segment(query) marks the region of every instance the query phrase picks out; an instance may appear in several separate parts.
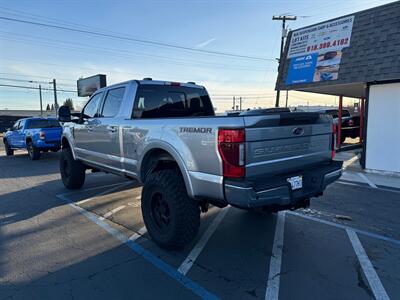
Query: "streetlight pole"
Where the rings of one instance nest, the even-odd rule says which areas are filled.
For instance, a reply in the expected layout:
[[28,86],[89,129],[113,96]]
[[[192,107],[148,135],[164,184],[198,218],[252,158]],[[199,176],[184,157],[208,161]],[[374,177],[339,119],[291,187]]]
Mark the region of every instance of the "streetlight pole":
[[[284,59],[283,56],[285,39],[287,35],[286,24],[286,20],[293,20],[293,21],[297,19],[297,17],[295,16],[279,15],[281,16],[274,16],[273,15],[272,20],[277,20],[282,21],[282,31],[281,44],[279,62],[279,66],[281,66],[281,61],[283,64]],[[280,91],[280,80],[278,80],[276,99],[275,107],[279,107]],[[280,79],[279,76],[279,72],[278,75],[278,79]]]

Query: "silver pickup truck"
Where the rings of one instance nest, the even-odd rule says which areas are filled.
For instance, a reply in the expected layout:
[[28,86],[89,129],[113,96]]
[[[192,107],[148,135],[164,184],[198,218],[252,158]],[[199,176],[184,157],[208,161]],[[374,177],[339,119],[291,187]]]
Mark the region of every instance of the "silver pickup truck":
[[233,116],[216,116],[209,96],[205,88],[196,84],[159,81],[145,79],[124,82],[97,90],[91,97],[79,115],[72,116],[68,107],[62,106],[59,111],[59,120],[64,123],[60,169],[63,184],[70,189],[77,189],[83,186],[87,169],[104,171],[135,179],[143,183],[142,198],[142,211],[145,224],[152,239],[160,246],[166,248],[179,248],[191,241],[198,232],[201,211],[206,212],[209,204],[219,207],[230,205],[249,210],[277,211],[309,206],[309,198],[321,195],[326,186],[340,177],[342,162],[333,161],[334,138],[332,117],[318,113],[274,111],[252,111]]

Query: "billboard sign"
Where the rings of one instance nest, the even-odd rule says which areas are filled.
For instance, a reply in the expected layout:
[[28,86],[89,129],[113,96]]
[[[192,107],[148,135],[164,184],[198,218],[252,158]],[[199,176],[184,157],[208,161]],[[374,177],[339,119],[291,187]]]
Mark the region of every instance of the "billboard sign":
[[337,80],[342,56],[342,49],[350,45],[354,16],[349,16],[343,18],[298,30],[293,32],[290,42],[287,58],[290,58],[290,63],[286,80],[286,85],[326,81]]
[[291,59],[289,67],[288,75],[286,81],[286,85],[295,84],[306,83],[314,81],[313,80],[315,67],[317,62],[318,55],[316,53],[302,56]]
[[77,84],[78,96],[83,97],[87,96],[91,96],[95,91],[101,88],[106,86],[106,75],[100,74],[86,78],[82,78],[77,81]]
[[290,42],[287,58],[303,56],[313,53],[323,53],[331,51],[339,51],[346,47],[350,46],[350,42],[351,38],[354,19],[354,15],[327,22],[317,25],[293,31]]

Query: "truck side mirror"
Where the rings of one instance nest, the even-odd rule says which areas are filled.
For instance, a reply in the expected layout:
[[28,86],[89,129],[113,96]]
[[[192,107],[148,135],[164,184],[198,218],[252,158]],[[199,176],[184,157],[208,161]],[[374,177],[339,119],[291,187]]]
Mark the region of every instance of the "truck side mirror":
[[68,106],[61,106],[58,111],[58,120],[61,122],[71,122],[71,114],[70,107]]

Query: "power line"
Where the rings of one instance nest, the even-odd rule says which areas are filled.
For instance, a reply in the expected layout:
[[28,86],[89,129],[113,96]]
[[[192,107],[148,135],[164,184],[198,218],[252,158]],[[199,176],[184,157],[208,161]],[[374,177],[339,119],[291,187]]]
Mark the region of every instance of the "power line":
[[[0,84],[0,86],[5,87],[18,88],[31,89],[35,90],[39,90],[39,88],[38,87],[24,86],[16,85]],[[62,92],[77,93],[77,91],[70,90],[58,89],[56,90]],[[42,90],[51,91],[53,91],[53,89],[47,88],[42,88]]]
[[20,79],[4,78],[0,77],[0,80],[10,81],[21,82],[36,83],[40,84],[38,83],[45,84],[50,82],[40,81],[28,80]]
[[[141,75],[137,75],[140,73],[134,73],[114,70],[101,68],[97,67],[98,68],[90,67],[74,66],[70,64],[57,64],[45,62],[43,61],[25,60],[18,58],[8,58],[2,57],[2,60],[5,60],[19,62],[26,62],[32,64],[37,64],[47,66],[54,66],[61,67],[69,69],[73,69],[75,71],[79,70],[80,72],[83,70],[87,70],[91,72],[95,71],[97,73],[113,73],[127,75],[131,76],[134,78],[153,77],[146,73]],[[259,81],[247,80],[242,79],[238,80],[222,80],[214,79],[210,80],[204,79],[197,79],[192,77],[191,79],[197,82],[205,82],[209,81],[226,83],[228,82],[238,82],[243,83],[248,82],[255,83]],[[158,74],[157,77],[160,78],[164,77],[168,77],[169,75],[165,75]],[[177,79],[173,81],[180,81],[184,82],[188,80],[182,79]],[[80,75],[76,77],[82,77],[81,73]]]
[[[48,76],[40,75],[35,74],[35,75],[28,74],[24,74],[10,73],[0,72],[0,74],[4,75],[24,77],[29,76],[27,77],[42,78],[46,79],[51,80],[50,78],[52,77]],[[76,80],[68,79],[61,79],[61,81],[67,81],[76,82]],[[60,78],[57,79],[60,80]]]
[[159,46],[201,53],[205,54],[209,54],[225,56],[247,59],[266,61],[276,61],[272,58],[268,58],[252,56],[243,55],[232,53],[200,49],[184,46],[167,43],[141,39],[121,36],[117,35],[104,33],[81,29],[78,29],[64,26],[48,24],[49,23],[36,22],[14,18],[0,16],[0,19],[8,21],[17,22],[56,29],[87,34],[104,37],[141,43],[155,46]]
[[[66,43],[64,42],[49,40],[51,42],[42,42],[48,40],[45,39],[37,40],[37,43],[35,40],[18,37],[18,38],[3,37],[3,39],[23,43],[23,44],[30,43],[46,47],[64,49],[69,49],[73,51],[98,55],[104,56],[104,54],[111,54],[115,57],[137,61],[137,58],[142,56],[152,58],[161,59],[163,64],[164,63],[176,65],[191,66],[196,66],[200,67],[207,66],[212,66],[218,69],[228,69],[258,72],[271,71],[272,69],[251,68],[246,66],[229,65],[211,62],[192,60],[188,60],[156,55],[146,54],[145,53],[129,52],[129,54],[123,54],[128,51],[122,51],[118,49],[108,48],[104,48],[100,49],[96,48],[97,51],[90,50],[95,48],[91,46],[77,47],[65,46]],[[0,30],[0,37],[2,32]]]

